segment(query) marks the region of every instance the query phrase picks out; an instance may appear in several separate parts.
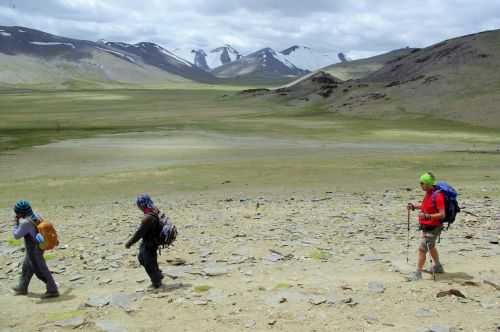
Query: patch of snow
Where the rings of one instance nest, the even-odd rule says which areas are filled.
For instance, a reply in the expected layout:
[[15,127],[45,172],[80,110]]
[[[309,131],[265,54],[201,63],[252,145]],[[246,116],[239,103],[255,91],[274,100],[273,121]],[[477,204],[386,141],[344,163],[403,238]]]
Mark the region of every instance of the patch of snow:
[[26,32],[26,31],[19,29],[18,28],[18,32],[22,33]]
[[124,58],[134,63],[136,63],[135,59],[129,56],[119,52],[110,50],[109,49],[105,49],[100,47],[96,47],[94,48],[99,49],[105,52],[117,55],[120,57]]
[[233,62],[241,58],[241,54],[235,49],[231,46],[226,44],[226,45],[214,49],[209,52],[207,58],[207,65],[212,69],[216,68],[223,65],[221,58],[222,54],[223,54],[224,50],[227,50],[227,54],[229,55],[230,62]]
[[3,29],[0,33],[2,36],[9,37],[13,34],[6,32],[4,32]]
[[291,69],[297,69],[297,68],[293,63],[289,61],[287,57],[282,54],[270,49],[270,54],[276,59],[281,62],[285,65]]
[[157,46],[157,47],[160,51],[162,53],[168,56],[173,58],[178,61],[190,67],[193,67],[193,64],[187,61],[173,53],[164,49],[161,47]]
[[41,46],[52,46],[61,45],[68,46],[72,48],[76,48],[75,47],[72,43],[52,42],[43,42],[31,41],[30,44]]

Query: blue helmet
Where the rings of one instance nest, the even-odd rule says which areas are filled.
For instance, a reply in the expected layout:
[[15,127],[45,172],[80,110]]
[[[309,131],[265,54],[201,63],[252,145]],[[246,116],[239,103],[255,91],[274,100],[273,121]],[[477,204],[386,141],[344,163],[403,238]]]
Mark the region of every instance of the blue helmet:
[[154,209],[155,207],[154,203],[151,198],[147,193],[145,193],[139,195],[136,200],[137,207],[143,210],[146,208]]
[[29,202],[25,200],[21,200],[17,201],[14,207],[14,212],[18,215],[25,216],[29,216],[33,215],[33,212],[31,206]]

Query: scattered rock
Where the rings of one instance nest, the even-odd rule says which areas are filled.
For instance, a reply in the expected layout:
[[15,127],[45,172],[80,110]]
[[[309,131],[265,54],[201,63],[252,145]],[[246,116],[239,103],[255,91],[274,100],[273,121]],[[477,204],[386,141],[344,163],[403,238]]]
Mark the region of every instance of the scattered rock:
[[368,262],[370,262],[383,261],[383,257],[377,256],[365,256],[364,258],[363,256],[363,261]]
[[190,273],[194,270],[191,267],[187,266],[173,266],[175,267],[171,267],[163,268],[163,275],[170,277],[172,279],[182,278],[188,276],[186,275]]
[[194,303],[192,304],[199,305],[206,305],[208,304],[208,300],[196,300],[192,302]]
[[184,265],[186,264],[186,260],[185,260],[181,258],[175,258],[173,259],[167,259],[166,262],[171,265],[175,266],[179,266]]
[[107,305],[111,302],[110,301],[109,297],[104,297],[92,296],[94,297],[89,297],[87,301],[85,302],[85,306],[92,307],[102,307]]
[[140,296],[141,295],[135,294],[131,295],[123,293],[112,294],[110,301],[110,305],[120,308],[128,312],[133,310],[132,307],[132,302],[136,301]]
[[454,289],[449,289],[451,290],[443,291],[438,292],[436,296],[439,298],[446,296],[454,296],[458,297],[463,298],[465,299],[466,297],[463,293],[458,290]]
[[69,319],[58,321],[55,322],[54,325],[60,327],[69,327],[74,329],[79,327],[83,325],[85,323],[85,319],[82,317],[74,317]]
[[497,290],[500,290],[500,278],[492,272],[483,272],[479,274],[483,283],[489,285],[493,287]]
[[220,265],[219,266],[213,265],[215,266],[210,266],[202,270],[207,276],[211,276],[211,277],[224,275],[230,272],[226,266]]
[[266,261],[275,263],[276,262],[283,260],[284,256],[281,255],[274,252],[269,255],[263,257],[262,259]]
[[72,277],[68,280],[71,282],[73,282],[81,279],[84,277],[81,275],[76,275]]
[[434,325],[430,328],[430,332],[450,332],[450,328],[446,326]]
[[100,320],[95,323],[96,327],[106,332],[127,332],[127,330],[119,325],[115,322],[110,320]]
[[314,305],[319,305],[327,302],[327,299],[325,297],[319,296],[314,296],[309,298],[309,303],[313,304]]
[[378,322],[379,321],[377,317],[376,316],[372,314],[367,314],[369,315],[364,315],[363,318],[368,324],[374,324]]
[[252,320],[251,321],[247,321],[245,324],[245,328],[250,329],[251,329],[255,328],[257,324],[256,321]]
[[422,318],[425,317],[432,317],[433,315],[432,311],[429,309],[425,308],[421,308],[416,311],[416,317]]
[[384,283],[376,281],[372,281],[368,283],[368,290],[375,293],[384,293],[385,289]]

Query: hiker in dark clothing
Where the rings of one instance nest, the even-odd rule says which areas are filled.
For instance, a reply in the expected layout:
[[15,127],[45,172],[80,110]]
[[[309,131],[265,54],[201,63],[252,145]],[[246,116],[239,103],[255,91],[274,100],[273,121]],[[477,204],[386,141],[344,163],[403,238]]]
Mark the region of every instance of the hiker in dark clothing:
[[43,250],[40,249],[38,243],[40,234],[37,234],[36,225],[42,220],[39,216],[33,212],[29,202],[21,200],[16,202],[14,209],[16,215],[15,220],[15,225],[13,231],[13,235],[15,239],[24,238],[26,253],[22,268],[22,273],[18,285],[12,289],[16,295],[27,295],[29,283],[34,275],[46,284],[47,291],[41,298],[51,298],[59,296],[58,288],[47,265],[43,255]]
[[138,196],[136,202],[137,206],[144,214],[140,225],[135,233],[125,245],[126,248],[129,248],[138,241],[142,239],[140,246],[138,257],[139,263],[143,266],[151,280],[153,288],[158,288],[162,286],[163,275],[158,265],[157,258],[158,244],[157,239],[157,235],[160,231],[159,219],[160,211],[154,204],[148,194],[143,194]]

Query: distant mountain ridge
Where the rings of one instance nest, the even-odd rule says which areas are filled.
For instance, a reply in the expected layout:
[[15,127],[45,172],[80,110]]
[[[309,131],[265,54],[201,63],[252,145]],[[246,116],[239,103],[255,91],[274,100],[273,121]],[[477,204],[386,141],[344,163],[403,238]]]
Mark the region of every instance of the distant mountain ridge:
[[[34,64],[35,59],[44,60],[39,65],[46,65],[49,60],[52,64],[58,61],[75,66],[75,70],[91,67],[93,73],[104,80],[116,77],[115,73],[109,73],[112,67],[131,72],[148,71],[147,76],[151,74],[157,78],[163,74],[151,73],[151,68],[156,68],[164,72],[174,79],[187,79],[207,83],[217,81],[213,75],[202,70],[172,53],[153,43],[140,43],[133,45],[120,42],[94,42],[63,37],[50,34],[40,31],[23,27],[8,27],[0,26],[0,53],[9,56],[27,56],[31,58],[30,62]],[[111,60],[102,56],[107,55],[116,58]],[[21,65],[18,69],[21,74],[24,69]],[[65,76],[71,77],[71,72]],[[132,82],[136,79],[131,77]]]
[[221,66],[212,71],[218,78],[232,78],[236,77],[252,79],[257,78],[292,78],[307,74],[309,71],[298,68],[292,63],[282,54],[268,47],[244,56],[237,60]]

